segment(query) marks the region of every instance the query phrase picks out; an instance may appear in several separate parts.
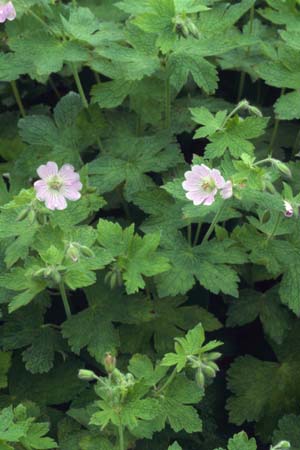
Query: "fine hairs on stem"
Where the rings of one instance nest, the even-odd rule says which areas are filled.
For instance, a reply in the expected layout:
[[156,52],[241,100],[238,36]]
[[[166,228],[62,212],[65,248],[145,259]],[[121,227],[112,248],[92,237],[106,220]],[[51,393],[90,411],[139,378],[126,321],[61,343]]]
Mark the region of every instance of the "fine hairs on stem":
[[63,303],[67,319],[69,319],[72,315],[69,304],[66,292],[64,283],[62,282],[60,282],[59,285],[59,289]]
[[19,109],[20,113],[23,118],[27,115],[26,114],[22,101],[17,85],[16,81],[11,81],[11,85],[14,96]]

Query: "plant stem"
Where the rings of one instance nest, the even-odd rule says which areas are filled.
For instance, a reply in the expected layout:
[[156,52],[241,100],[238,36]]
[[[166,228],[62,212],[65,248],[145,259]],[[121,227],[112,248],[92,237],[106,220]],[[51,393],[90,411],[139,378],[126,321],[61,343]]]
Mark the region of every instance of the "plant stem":
[[197,243],[199,239],[200,231],[201,233],[202,223],[198,223],[194,239],[193,244],[194,247]]
[[64,283],[62,282],[59,283],[59,288],[65,311],[67,319],[71,318],[72,315],[71,312],[66,292]]
[[121,420],[120,419],[118,427],[119,441],[119,449],[121,450],[125,450],[124,443],[124,433],[123,426],[121,422]]
[[187,228],[187,230],[188,242],[191,247],[192,244],[192,228],[190,223]]
[[99,84],[101,84],[101,80],[99,74],[95,71],[93,71],[94,77],[95,77],[95,81]]
[[61,96],[55,85],[55,84],[52,79],[50,75],[48,81],[51,87],[58,99],[62,98],[61,97]]
[[83,104],[86,109],[88,109],[89,105],[85,94],[83,88],[79,75],[78,71],[75,64],[73,63],[71,63],[71,67],[76,85],[81,98]]
[[46,22],[31,10],[29,9],[26,11],[39,22],[49,33],[55,36],[56,36],[56,34]]
[[[245,83],[246,73],[247,72],[243,71],[240,76],[240,80],[239,84],[237,101],[239,102],[241,99],[243,94],[244,88]],[[249,35],[251,35],[253,31],[253,25],[255,10],[255,4],[253,4],[250,10],[250,15],[249,22],[250,20],[249,31]],[[248,57],[250,50],[250,46],[248,46],[246,52],[246,57]]]
[[11,87],[17,104],[20,111],[21,116],[24,118],[26,115],[26,114],[22,101],[17,85],[16,81],[11,81]]
[[171,125],[171,92],[170,79],[168,76],[165,81],[165,125],[166,129],[169,129]]
[[159,394],[165,390],[173,381],[177,373],[177,371],[176,366],[172,372],[169,377],[163,385],[163,386],[156,391],[156,394]]
[[[276,136],[277,137],[280,120],[276,118],[275,121],[273,130],[268,150],[269,157],[271,157],[273,152],[273,146],[276,140]],[[285,91],[285,88],[282,88],[281,91],[280,97],[284,95]]]
[[[81,98],[83,105],[87,112],[88,119],[92,124],[92,119],[89,109],[88,111],[89,105],[89,104],[85,94],[84,91],[79,75],[76,65],[72,62],[70,65],[77,88],[79,94]],[[104,151],[103,150],[103,146],[99,137],[96,137],[96,141],[100,152]]]
[[225,206],[225,202],[223,202],[223,203],[217,212],[214,218],[205,235],[202,241],[202,243],[207,242],[213,232],[216,225],[222,213]]

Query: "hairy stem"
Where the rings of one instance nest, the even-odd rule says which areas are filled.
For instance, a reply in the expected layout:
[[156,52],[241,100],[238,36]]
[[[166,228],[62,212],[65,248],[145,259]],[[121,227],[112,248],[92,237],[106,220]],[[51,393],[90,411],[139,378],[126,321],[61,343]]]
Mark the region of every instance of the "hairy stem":
[[193,246],[197,245],[197,243],[199,239],[200,234],[202,226],[202,223],[198,223],[194,239],[193,244]]
[[11,81],[11,87],[17,104],[21,115],[23,118],[27,115],[26,114],[22,101],[17,85],[16,81]]
[[[280,120],[276,118],[274,124],[273,132],[272,133],[270,143],[268,149],[268,153],[270,157],[272,156],[273,152],[273,148],[278,132]],[[281,91],[280,97],[284,95],[285,91],[285,88],[282,88]]]
[[67,319],[68,319],[72,316],[68,300],[66,292],[64,283],[62,282],[59,283],[59,288],[65,311]]
[[187,232],[188,242],[191,247],[192,244],[192,227],[190,223],[187,228]]
[[216,225],[222,213],[225,206],[225,200],[217,212],[214,218],[205,235],[202,241],[202,243],[207,242],[213,232]]
[[162,386],[162,387],[157,390],[156,393],[157,394],[159,394],[165,390],[173,381],[177,373],[177,371],[176,367],[175,367],[170,375],[166,381]]
[[[72,62],[70,65],[77,88],[79,94],[81,98],[83,105],[87,112],[88,119],[92,124],[92,119],[89,109],[88,111],[89,105],[89,104],[84,91],[80,78],[76,65]],[[103,146],[101,141],[99,137],[97,137],[96,140],[98,147],[100,152],[103,151]]]
[[79,75],[78,71],[75,64],[73,63],[71,63],[71,67],[74,79],[80,96],[83,104],[86,109],[89,107],[89,103],[88,102],[85,94],[83,88]]
[[120,419],[118,427],[119,443],[119,449],[121,450],[125,450],[124,443],[124,431],[123,426],[121,422],[121,420]]
[[51,77],[50,75],[48,81],[57,98],[60,99],[61,97],[61,96],[57,88],[56,87],[54,82],[52,78]]

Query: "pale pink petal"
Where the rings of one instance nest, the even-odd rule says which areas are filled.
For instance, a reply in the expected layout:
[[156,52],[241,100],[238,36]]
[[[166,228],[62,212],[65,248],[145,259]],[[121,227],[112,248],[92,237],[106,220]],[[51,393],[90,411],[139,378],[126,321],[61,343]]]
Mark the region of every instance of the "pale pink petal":
[[34,188],[36,192],[36,196],[39,200],[44,201],[46,198],[48,194],[49,189],[47,183],[43,180],[39,180],[34,183]]
[[16,11],[12,2],[10,0],[6,5],[6,16],[7,20],[11,21],[15,19],[16,17]]
[[191,180],[187,180],[182,183],[182,185],[183,189],[187,191],[194,191],[198,190],[201,185],[201,180],[197,180],[199,181],[197,183],[193,182],[189,181]]
[[201,205],[205,200],[207,196],[207,194],[205,194],[198,192],[187,192],[186,195],[187,198],[192,201],[195,206]]
[[210,176],[211,172],[211,169],[204,164],[200,164],[202,165],[196,165],[192,167],[192,172],[201,176],[201,177],[205,177]]
[[233,196],[232,182],[231,181],[227,181],[221,191],[221,196],[223,199],[227,199]]
[[57,210],[62,210],[67,208],[67,204],[66,200],[63,195],[57,192],[51,191],[49,191],[49,192],[46,199],[45,200],[45,204],[48,209],[52,210],[59,209]]
[[204,202],[204,205],[208,206],[214,203],[215,199],[215,197],[216,191],[214,191],[208,196],[207,197]]
[[224,188],[225,184],[225,181],[219,170],[215,169],[212,169],[211,174],[212,177],[218,189],[220,189]]
[[[81,198],[81,195],[79,191],[81,189],[75,189],[71,186],[64,186],[61,192],[68,200],[75,201]],[[77,183],[80,184],[82,183]]]
[[58,173],[58,167],[56,163],[54,162],[47,162],[47,164],[46,165],[42,165],[37,169],[37,173],[41,179],[46,178],[59,174]]
[[62,166],[58,173],[63,179],[65,183],[70,184],[80,180],[80,178],[79,174],[74,171],[74,167],[73,166],[69,164],[66,164]]

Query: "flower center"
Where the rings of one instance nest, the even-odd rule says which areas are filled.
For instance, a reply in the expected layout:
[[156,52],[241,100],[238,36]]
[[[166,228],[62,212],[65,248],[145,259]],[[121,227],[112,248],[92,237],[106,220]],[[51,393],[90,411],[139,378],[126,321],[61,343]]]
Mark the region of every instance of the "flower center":
[[207,192],[212,192],[214,190],[215,186],[215,184],[214,180],[210,177],[206,177],[204,178],[203,178],[200,185],[203,190]]
[[62,178],[56,175],[52,177],[51,178],[48,182],[48,185],[51,189],[56,190],[58,191],[62,186],[63,185],[63,181]]

